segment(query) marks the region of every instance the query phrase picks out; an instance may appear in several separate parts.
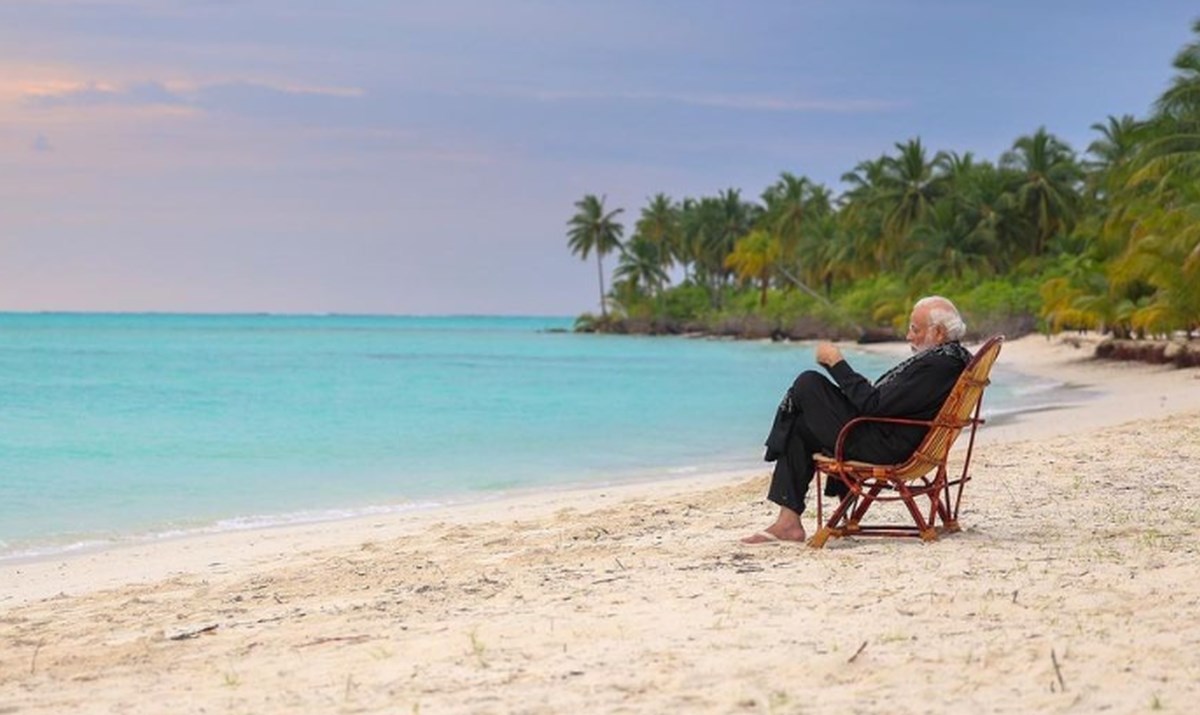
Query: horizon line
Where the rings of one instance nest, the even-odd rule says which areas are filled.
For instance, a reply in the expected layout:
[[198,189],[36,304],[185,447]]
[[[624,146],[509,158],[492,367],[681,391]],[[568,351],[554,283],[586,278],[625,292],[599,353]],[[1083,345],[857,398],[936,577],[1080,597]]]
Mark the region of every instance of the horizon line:
[[323,312],[258,311],[254,310],[239,311],[137,310],[102,310],[68,309],[28,310],[0,309],[0,316],[72,315],[115,316],[185,316],[208,317],[359,317],[400,318],[524,318],[547,319],[572,319],[579,316],[564,314],[560,315],[548,314],[452,312],[444,313],[408,313],[327,311]]

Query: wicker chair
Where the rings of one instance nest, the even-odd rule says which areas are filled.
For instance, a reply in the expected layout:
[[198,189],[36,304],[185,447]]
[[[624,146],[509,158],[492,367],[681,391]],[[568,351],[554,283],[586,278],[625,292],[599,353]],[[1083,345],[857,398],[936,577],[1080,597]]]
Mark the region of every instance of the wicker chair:
[[[964,370],[937,415],[931,420],[873,417],[854,418],[839,433],[833,456],[815,454],[818,498],[817,520],[821,527],[808,542],[811,547],[822,548],[829,538],[849,535],[918,537],[925,541],[937,540],[939,533],[959,531],[958,514],[964,485],[970,480],[969,468],[977,427],[984,422],[979,416],[984,389],[990,383],[989,375],[1003,342],[1003,336],[995,336],[984,343]],[[906,461],[896,464],[875,464],[845,459],[843,450],[846,437],[856,425],[869,421],[895,424],[924,425],[930,428],[920,445]],[[862,524],[863,517],[875,503],[900,501],[906,508],[912,523],[896,524]],[[826,522],[822,497],[822,478],[841,480],[849,489]],[[952,479],[948,474],[947,463],[951,448],[959,435],[967,426],[970,434],[961,472]],[[928,511],[922,511],[917,499],[928,499]]]

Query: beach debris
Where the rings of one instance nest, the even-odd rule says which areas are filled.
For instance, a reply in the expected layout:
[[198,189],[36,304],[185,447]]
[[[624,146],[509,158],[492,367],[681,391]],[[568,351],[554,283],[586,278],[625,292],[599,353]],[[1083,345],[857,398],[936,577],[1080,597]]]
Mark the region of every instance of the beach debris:
[[36,661],[39,653],[45,643],[44,638],[36,644],[31,658],[30,667],[30,675],[34,675],[36,670]]
[[478,660],[480,668],[487,668],[488,664],[484,657],[484,652],[486,648],[482,640],[478,634],[479,627],[477,626],[470,631],[469,636],[474,657]]
[[201,635],[215,632],[219,627],[219,623],[212,623],[196,627],[177,631],[171,634],[166,636],[168,640],[179,641],[195,638]]
[[481,573],[473,583],[463,583],[460,587],[461,592],[473,595],[480,594],[485,598],[492,598],[502,591],[508,586],[507,582],[489,576],[485,573]]
[[864,640],[859,647],[852,656],[848,659],[847,663],[853,663],[865,649],[868,645],[868,641]]
[[1051,657],[1053,666],[1058,683],[1060,692],[1065,692],[1066,689],[1064,680],[1059,663],[1057,659],[1055,650],[1052,647],[1051,652]]
[[372,636],[364,634],[355,634],[357,635],[320,637],[295,646],[297,648],[302,648],[325,644],[333,642],[343,642],[353,644],[361,643],[371,639]]
[[735,573],[744,574],[764,571],[763,566],[753,562],[754,556],[746,553],[737,552],[730,554],[716,557],[709,562],[677,566],[675,570],[684,571],[715,571],[732,567]]

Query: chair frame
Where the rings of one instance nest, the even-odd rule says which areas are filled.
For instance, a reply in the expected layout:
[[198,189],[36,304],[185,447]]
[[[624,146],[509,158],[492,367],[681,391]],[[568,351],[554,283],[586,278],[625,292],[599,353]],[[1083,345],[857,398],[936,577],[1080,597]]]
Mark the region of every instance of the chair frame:
[[[817,519],[820,529],[807,543],[814,548],[822,548],[829,539],[847,536],[917,537],[925,541],[935,541],[940,534],[960,531],[958,519],[964,486],[972,479],[969,470],[977,428],[985,422],[980,416],[984,391],[990,383],[989,375],[1004,340],[1004,336],[993,336],[982,345],[958,379],[936,416],[931,420],[884,417],[860,417],[850,420],[839,432],[833,456],[814,454],[817,483]],[[866,422],[930,427],[921,443],[909,458],[896,464],[876,464],[845,459],[844,442],[855,427]],[[862,524],[862,519],[875,502],[902,502],[911,518],[911,524]],[[825,521],[822,482],[822,477],[840,480],[849,490]],[[950,478],[947,465],[954,442],[967,426],[970,433],[961,471]],[[922,509],[917,499],[929,499],[927,510]]]

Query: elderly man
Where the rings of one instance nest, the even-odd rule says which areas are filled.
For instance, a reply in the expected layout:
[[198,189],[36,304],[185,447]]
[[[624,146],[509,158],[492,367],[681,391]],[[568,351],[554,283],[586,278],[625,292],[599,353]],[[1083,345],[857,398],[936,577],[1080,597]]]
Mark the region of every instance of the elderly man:
[[[965,324],[954,305],[947,298],[932,296],[919,300],[912,310],[907,339],[915,354],[884,374],[873,384],[853,370],[833,344],[822,342],[816,348],[816,361],[828,371],[835,383],[816,371],[807,371],[799,375],[783,399],[766,442],[766,460],[776,462],[767,498],[781,507],[776,521],[764,530],[742,539],[743,543],[753,544],[777,541],[804,541],[806,534],[801,521],[807,489],[814,475],[813,452],[820,451],[832,454],[838,433],[844,424],[858,416],[876,416],[933,419],[972,355],[958,343],[965,332]],[[865,423],[855,427],[846,440],[847,457],[872,462],[894,463],[910,456],[928,431],[920,426]],[[832,480],[827,485],[827,495],[837,495],[844,485]]]

